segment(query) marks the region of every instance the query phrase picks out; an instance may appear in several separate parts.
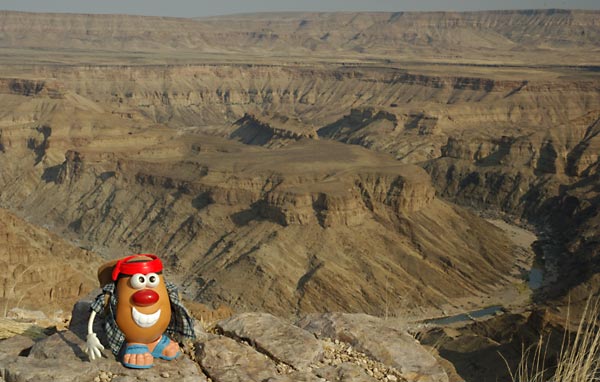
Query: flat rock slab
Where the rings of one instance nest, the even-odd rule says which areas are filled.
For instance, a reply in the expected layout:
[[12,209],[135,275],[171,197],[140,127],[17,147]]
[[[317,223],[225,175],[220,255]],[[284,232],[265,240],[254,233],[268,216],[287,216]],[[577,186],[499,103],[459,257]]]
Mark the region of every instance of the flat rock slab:
[[323,357],[323,347],[313,334],[294,325],[282,319],[266,313],[243,313],[219,322],[217,326],[225,335],[247,341],[261,351],[269,355],[273,359],[291,366],[298,370],[307,370],[310,365],[319,362]]
[[103,359],[89,361],[86,354],[81,350],[84,343],[76,334],[70,331],[62,331],[37,342],[32,345],[24,340],[23,346],[31,346],[28,356],[13,356],[17,350],[14,343],[10,345],[9,352],[5,352],[4,343],[0,343],[0,375],[3,375],[6,382],[60,381],[69,382],[74,381],[91,382],[99,380],[106,382],[164,381],[168,380],[181,381],[207,381],[196,363],[184,356],[172,361],[155,360],[154,368],[143,370],[128,369],[121,365],[109,351],[105,350]]
[[363,314],[326,313],[327,314],[312,314],[307,316],[298,323],[299,326],[321,337],[333,338],[348,343],[358,350],[382,363],[393,367],[400,371],[402,377],[409,381],[430,382],[447,382],[448,378],[445,372],[434,357],[406,332],[394,326],[379,318]]
[[215,382],[238,382],[265,381],[278,375],[276,365],[270,358],[265,355],[260,353],[248,345],[236,342],[235,340],[225,337],[217,337],[208,340],[202,343],[196,343],[196,358],[202,367],[205,373]]

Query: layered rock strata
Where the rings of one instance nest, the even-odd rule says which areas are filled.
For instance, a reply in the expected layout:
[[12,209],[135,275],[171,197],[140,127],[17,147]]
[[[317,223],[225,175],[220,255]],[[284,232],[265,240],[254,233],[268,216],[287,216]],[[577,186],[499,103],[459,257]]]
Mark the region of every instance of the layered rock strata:
[[[200,301],[247,311],[256,307],[275,313],[295,313],[333,309],[377,313],[422,307],[438,308],[454,298],[486,293],[509,281],[495,277],[496,269],[510,269],[510,247],[497,229],[435,198],[435,192],[425,171],[415,166],[403,164],[359,147],[330,142],[306,140],[271,150],[192,133],[175,135],[168,129],[133,130],[125,139],[109,129],[100,129],[86,140],[60,139],[65,130],[53,128],[45,142],[38,130],[39,143],[30,148],[16,145],[16,134],[3,158],[22,155],[34,166],[24,176],[12,173],[0,198],[2,202],[27,212],[33,222],[51,221],[66,235],[109,256],[121,256],[125,253],[148,251],[159,253],[192,296]],[[68,147],[59,163],[57,150]],[[485,243],[476,238],[481,234],[489,238]],[[238,281],[240,277],[248,281],[242,285]]]
[[494,63],[493,59],[530,64],[526,59],[532,53],[546,54],[554,62],[577,57],[576,63],[598,63],[593,53],[598,46],[599,27],[597,11],[560,10],[550,9],[483,12],[428,12],[308,13],[240,15],[195,19],[146,17],[122,15],[77,15],[4,12],[0,13],[2,38],[0,46],[8,48],[44,48],[50,50],[99,50],[103,52],[120,51],[143,53],[169,52],[183,60],[199,51],[214,54],[249,52],[255,49],[261,52],[282,52],[301,57],[307,54],[330,58],[333,51],[339,55],[362,54],[427,58],[432,61],[446,61],[460,59],[480,63]]

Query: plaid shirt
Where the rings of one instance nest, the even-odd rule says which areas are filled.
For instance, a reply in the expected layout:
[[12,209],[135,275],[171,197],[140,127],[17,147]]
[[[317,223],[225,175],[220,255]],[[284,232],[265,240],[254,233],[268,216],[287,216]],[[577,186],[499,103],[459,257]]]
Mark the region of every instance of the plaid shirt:
[[[115,292],[116,284],[112,282],[105,285],[102,290],[102,293],[98,295],[92,304],[90,308],[98,314],[104,313],[105,318],[104,323],[108,344],[115,355],[119,354],[121,348],[125,342],[125,336],[118,326],[115,319],[116,315],[117,298]],[[193,318],[191,318],[179,299],[177,288],[173,283],[166,282],[166,286],[171,304],[171,319],[169,325],[165,332],[171,336],[195,339]],[[108,304],[105,303],[105,295],[109,296]]]

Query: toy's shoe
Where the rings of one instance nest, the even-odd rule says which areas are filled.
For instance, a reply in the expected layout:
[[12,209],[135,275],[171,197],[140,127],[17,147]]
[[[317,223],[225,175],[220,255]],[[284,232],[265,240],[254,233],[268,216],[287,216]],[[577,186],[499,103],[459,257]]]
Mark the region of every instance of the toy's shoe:
[[153,367],[153,358],[152,354],[147,346],[143,344],[131,344],[126,347],[125,350],[122,363],[125,367],[139,369],[147,369]]
[[163,352],[167,346],[169,346],[173,341],[170,340],[164,333],[155,347],[151,354],[154,358],[158,358],[166,360],[172,360],[176,358],[180,355],[180,351],[178,350],[175,355],[171,356],[167,356],[163,354]]

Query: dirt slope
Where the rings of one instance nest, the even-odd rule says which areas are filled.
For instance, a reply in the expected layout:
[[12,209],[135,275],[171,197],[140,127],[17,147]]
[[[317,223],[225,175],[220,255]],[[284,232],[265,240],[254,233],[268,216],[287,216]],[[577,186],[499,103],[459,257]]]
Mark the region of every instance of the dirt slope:
[[61,309],[65,316],[70,312],[73,304],[97,286],[95,272],[100,260],[96,255],[88,251],[75,247],[49,231],[33,225],[5,210],[0,209],[0,234],[2,238],[0,249],[0,264],[3,270],[0,280],[0,302],[2,318],[10,315],[13,308],[41,311],[51,316]]

